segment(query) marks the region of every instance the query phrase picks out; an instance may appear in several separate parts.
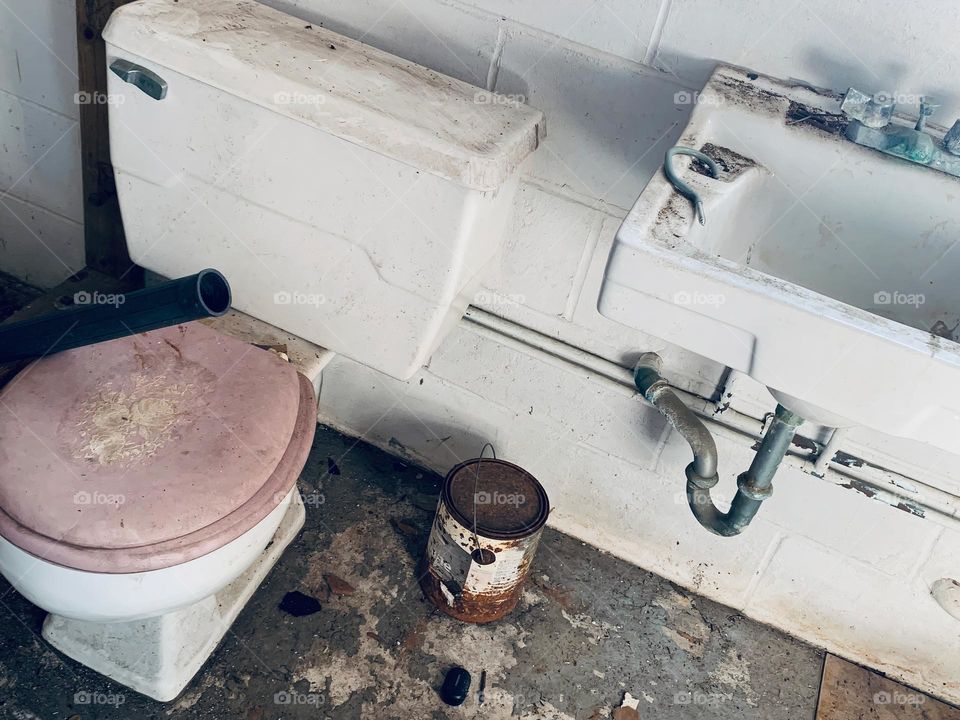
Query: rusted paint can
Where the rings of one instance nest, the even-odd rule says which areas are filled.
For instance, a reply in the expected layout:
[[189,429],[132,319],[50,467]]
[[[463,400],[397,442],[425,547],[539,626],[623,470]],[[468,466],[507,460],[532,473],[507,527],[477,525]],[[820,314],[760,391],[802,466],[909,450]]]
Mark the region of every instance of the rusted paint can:
[[549,512],[549,502],[544,488],[531,474],[514,464],[496,459],[472,459],[456,466],[446,475],[424,561],[420,569],[420,583],[425,593],[441,611],[462,621],[484,623],[500,619],[510,613],[517,604]]

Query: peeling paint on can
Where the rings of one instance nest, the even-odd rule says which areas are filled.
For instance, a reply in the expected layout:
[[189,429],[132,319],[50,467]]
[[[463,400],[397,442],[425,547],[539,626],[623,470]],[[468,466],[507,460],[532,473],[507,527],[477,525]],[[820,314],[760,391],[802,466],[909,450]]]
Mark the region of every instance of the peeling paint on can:
[[484,623],[500,619],[510,613],[517,604],[549,512],[549,502],[545,490],[533,476],[514,464],[494,459],[473,459],[455,466],[446,476],[420,574],[420,583],[425,593],[440,610],[453,617],[467,622]]

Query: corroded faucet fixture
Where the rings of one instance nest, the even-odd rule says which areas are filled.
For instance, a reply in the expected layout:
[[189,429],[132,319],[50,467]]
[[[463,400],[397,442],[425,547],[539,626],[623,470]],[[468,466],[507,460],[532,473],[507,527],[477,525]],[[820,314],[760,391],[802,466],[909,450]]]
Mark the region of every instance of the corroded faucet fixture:
[[939,106],[929,98],[921,98],[918,120],[913,128],[894,122],[893,115],[896,105],[892,98],[886,95],[872,96],[850,87],[841,102],[841,111],[851,119],[845,131],[846,137],[857,144],[874,149],[899,158],[960,177],[960,120],[956,123],[940,142],[926,131],[926,122]]

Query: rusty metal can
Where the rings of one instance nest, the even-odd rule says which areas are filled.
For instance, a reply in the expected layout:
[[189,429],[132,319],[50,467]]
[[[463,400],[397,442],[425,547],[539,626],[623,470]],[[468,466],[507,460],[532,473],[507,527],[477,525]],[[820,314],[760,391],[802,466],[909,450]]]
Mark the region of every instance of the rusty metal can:
[[516,465],[502,460],[477,458],[453,467],[445,478],[424,561],[420,569],[420,583],[426,595],[443,612],[462,621],[484,623],[500,619],[510,613],[518,602],[549,512],[549,502],[544,488],[531,474]]

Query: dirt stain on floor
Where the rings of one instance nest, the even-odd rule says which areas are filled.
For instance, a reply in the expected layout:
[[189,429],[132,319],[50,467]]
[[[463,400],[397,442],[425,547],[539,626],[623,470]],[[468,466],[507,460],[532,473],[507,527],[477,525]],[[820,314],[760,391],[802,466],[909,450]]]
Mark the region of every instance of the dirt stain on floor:
[[[530,582],[516,611],[505,620],[481,626],[463,624],[440,613],[422,595],[414,572],[425,546],[441,478],[321,426],[299,485],[308,502],[306,524],[183,696],[168,705],[151,701],[52,651],[38,635],[44,614],[0,580],[0,607],[0,718],[174,718],[186,720],[366,719],[395,720],[486,719],[567,720],[586,717],[609,718],[628,692],[640,699],[640,716],[669,720],[733,718],[783,720],[812,716],[823,655],[818,651],[710,601],[686,594],[666,581],[548,528],[539,545]],[[463,707],[444,706],[437,693],[446,671],[455,664],[466,668],[473,677],[472,691]],[[320,612],[296,618],[278,608],[286,593],[297,590],[322,600]],[[80,692],[124,698],[121,705],[82,704]],[[480,706],[475,688],[482,671],[487,673],[484,703]],[[351,591],[331,593],[328,575],[349,584]],[[719,698],[714,705],[692,703],[700,697]],[[340,475],[329,473],[329,457],[335,458]]]

